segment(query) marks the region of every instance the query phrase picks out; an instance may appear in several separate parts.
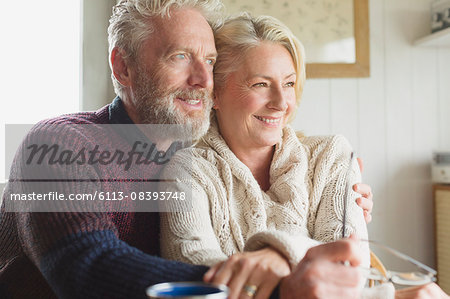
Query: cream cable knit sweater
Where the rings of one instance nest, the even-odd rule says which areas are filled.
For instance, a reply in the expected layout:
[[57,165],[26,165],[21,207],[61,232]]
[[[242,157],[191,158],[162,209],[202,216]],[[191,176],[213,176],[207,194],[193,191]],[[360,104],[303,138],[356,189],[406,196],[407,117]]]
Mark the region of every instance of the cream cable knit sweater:
[[[217,124],[213,122],[208,132],[195,147],[178,151],[164,170],[163,179],[176,179],[177,183],[170,185],[170,191],[185,192],[189,195],[186,201],[170,201],[171,208],[175,211],[191,211],[163,213],[161,217],[161,254],[166,258],[191,263],[211,266],[238,252],[257,250],[267,246],[272,246],[284,254],[289,260],[292,268],[301,260],[308,249],[321,243],[340,239],[342,235],[343,200],[347,181],[346,177],[351,148],[347,140],[343,136],[317,137],[298,137],[292,128],[288,126],[284,129],[282,139],[276,146],[270,169],[270,190],[263,192],[248,167],[236,157],[218,132]],[[368,239],[367,230],[362,211],[354,201],[359,196],[349,189],[349,194],[346,235],[354,233],[361,238]],[[360,181],[360,170],[355,160],[351,173],[351,185]],[[362,243],[364,255],[363,266],[369,266],[369,250],[366,243]],[[373,298],[390,298],[386,296]]]

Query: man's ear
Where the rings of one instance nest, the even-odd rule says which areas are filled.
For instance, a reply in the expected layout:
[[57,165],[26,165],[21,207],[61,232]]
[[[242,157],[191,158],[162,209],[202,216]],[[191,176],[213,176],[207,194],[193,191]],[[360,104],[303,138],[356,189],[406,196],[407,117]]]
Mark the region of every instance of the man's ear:
[[124,50],[117,47],[116,47],[112,50],[110,60],[111,58],[112,71],[115,78],[124,86],[130,86],[131,84],[130,68],[128,64],[128,61],[124,58],[125,56],[125,52]]

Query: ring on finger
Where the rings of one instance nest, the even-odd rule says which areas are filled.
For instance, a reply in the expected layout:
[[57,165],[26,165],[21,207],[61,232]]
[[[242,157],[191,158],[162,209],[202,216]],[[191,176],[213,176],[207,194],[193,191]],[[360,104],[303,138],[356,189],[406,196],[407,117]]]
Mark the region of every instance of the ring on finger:
[[258,287],[256,285],[246,284],[245,284],[243,288],[243,291],[247,296],[252,297],[256,294]]

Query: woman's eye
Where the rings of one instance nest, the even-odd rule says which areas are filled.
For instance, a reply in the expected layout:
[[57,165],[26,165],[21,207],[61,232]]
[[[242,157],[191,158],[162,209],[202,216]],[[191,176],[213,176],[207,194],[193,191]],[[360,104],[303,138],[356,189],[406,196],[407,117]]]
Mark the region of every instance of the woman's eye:
[[185,59],[186,57],[186,55],[184,54],[177,54],[175,57],[178,59]]
[[267,83],[263,82],[258,82],[260,83],[256,83],[251,86],[255,87],[267,87]]
[[285,86],[290,87],[294,87],[295,86],[295,82],[289,82],[285,84],[287,85]]

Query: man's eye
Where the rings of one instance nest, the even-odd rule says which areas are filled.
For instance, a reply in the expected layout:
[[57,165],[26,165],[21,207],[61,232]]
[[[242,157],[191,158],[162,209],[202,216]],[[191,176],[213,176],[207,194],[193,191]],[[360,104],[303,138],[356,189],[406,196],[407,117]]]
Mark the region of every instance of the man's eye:
[[186,57],[186,55],[184,54],[177,54],[175,57],[178,59],[185,59]]
[[206,63],[210,65],[214,65],[215,63],[215,59],[208,59],[207,58]]
[[267,83],[263,82],[258,82],[260,83],[256,83],[251,86],[255,87],[267,87]]

